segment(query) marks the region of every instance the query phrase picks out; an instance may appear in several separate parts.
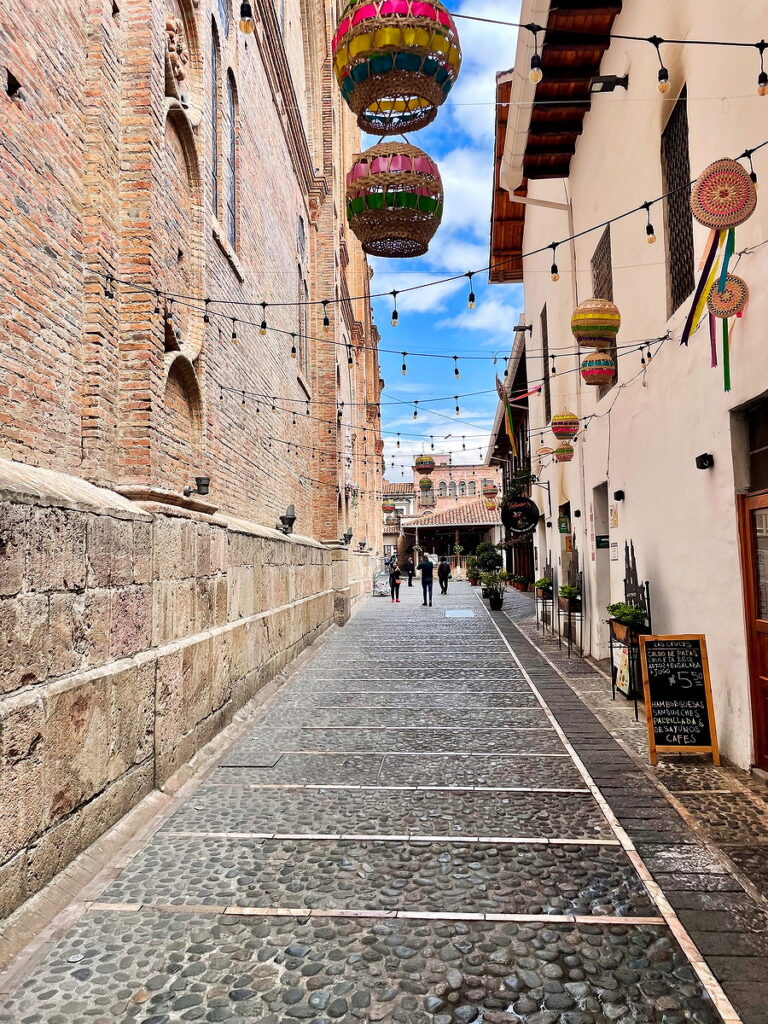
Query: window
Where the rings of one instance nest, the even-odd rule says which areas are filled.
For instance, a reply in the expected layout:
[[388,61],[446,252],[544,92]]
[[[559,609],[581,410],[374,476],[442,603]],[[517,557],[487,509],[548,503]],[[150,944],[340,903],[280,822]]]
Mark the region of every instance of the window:
[[749,488],[751,492],[768,489],[768,403],[764,401],[750,409],[747,413],[749,468]]
[[217,0],[218,11],[221,27],[224,36],[227,36],[229,31],[229,4],[230,0]]
[[444,498],[447,496],[447,485],[445,481],[444,481],[439,484],[438,493],[439,497]]
[[689,200],[689,186],[691,178],[687,108],[687,90],[684,89],[674,108],[662,135],[661,144],[661,158],[665,193],[671,193],[665,202],[666,215],[665,219],[668,277],[668,315],[672,315],[694,290],[695,284],[693,235],[692,217]]
[[542,375],[543,387],[543,393],[545,405],[545,416],[546,424],[549,424],[551,417],[551,398],[549,364],[548,329],[547,314],[546,304],[542,310],[540,318],[541,330],[542,352],[542,361],[543,371]]
[[234,248],[237,242],[237,205],[236,201],[237,183],[236,179],[237,135],[237,104],[236,89],[232,72],[227,74],[227,93],[224,126],[225,160],[225,177],[224,200],[226,205],[225,210],[225,227],[228,240]]
[[296,306],[297,314],[297,355],[298,361],[297,370],[306,380],[308,376],[309,360],[309,347],[308,343],[309,329],[309,290],[305,280],[303,267],[299,264],[297,269],[298,275],[297,302],[301,304]]
[[460,497],[462,497],[466,496],[466,486],[465,482],[461,481],[459,487],[459,493]]
[[[610,228],[609,225],[604,231],[597,245],[591,261],[593,297],[613,301],[612,253],[611,248]],[[613,380],[608,384],[599,386],[597,397],[601,398],[615,386],[618,378],[618,352],[615,336],[610,347],[605,351],[613,359],[616,370]]]
[[476,485],[474,481],[470,481],[468,487],[468,492],[469,496],[476,496]]
[[219,44],[215,24],[212,24],[211,57],[211,74],[210,83],[211,97],[210,101],[211,123],[211,170],[212,204],[214,215],[218,217],[219,211],[219,117]]
[[456,499],[457,495],[457,486],[455,481],[451,481],[448,488],[448,496],[451,498]]

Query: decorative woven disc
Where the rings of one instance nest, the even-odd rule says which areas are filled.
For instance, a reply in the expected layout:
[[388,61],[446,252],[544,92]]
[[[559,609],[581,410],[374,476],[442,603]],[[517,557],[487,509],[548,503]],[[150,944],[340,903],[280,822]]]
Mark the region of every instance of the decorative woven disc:
[[614,361],[609,355],[596,355],[585,358],[581,364],[581,374],[586,384],[593,386],[605,385],[613,380],[616,372],[616,366]]
[[749,299],[749,291],[746,282],[738,276],[730,274],[726,277],[725,287],[722,292],[718,290],[718,282],[716,281],[709,294],[707,301],[707,305],[710,313],[717,318],[725,319],[734,316],[743,311]]
[[571,326],[572,332],[578,343],[586,347],[608,347],[615,341],[621,322],[621,315],[614,303],[606,299],[592,298],[581,302],[572,315]]
[[698,222],[712,229],[723,230],[738,226],[747,220],[756,208],[757,192],[747,170],[734,159],[721,159],[710,164],[700,175],[694,185],[691,196],[691,208],[693,215]]

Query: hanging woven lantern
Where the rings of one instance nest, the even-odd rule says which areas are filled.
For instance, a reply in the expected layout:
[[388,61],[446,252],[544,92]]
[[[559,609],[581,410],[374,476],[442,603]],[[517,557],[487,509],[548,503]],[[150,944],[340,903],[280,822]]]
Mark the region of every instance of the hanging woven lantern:
[[433,488],[433,484],[431,480],[427,477],[423,477],[419,483],[420,490],[424,493],[430,492]]
[[568,442],[564,442],[555,449],[555,460],[559,463],[566,463],[571,462],[574,456],[574,447]]
[[571,326],[572,332],[578,343],[586,347],[609,347],[615,342],[621,323],[621,318],[618,308],[609,300],[598,298],[591,298],[579,304],[572,315]]
[[610,383],[615,378],[616,368],[614,360],[606,354],[587,356],[581,363],[581,374],[586,384],[593,386],[601,386]]
[[350,0],[343,12],[332,42],[335,75],[344,99],[358,118],[358,125],[364,131],[375,136],[395,135],[420,129],[431,123],[456,81],[461,65],[461,53],[458,34],[454,21],[440,0]]
[[431,456],[425,455],[420,455],[415,458],[415,471],[426,476],[430,474],[435,470],[435,461]]
[[579,428],[579,418],[574,414],[569,412],[565,412],[552,417],[551,424],[550,424],[552,432],[557,439],[569,440],[573,438],[577,435]]
[[377,145],[357,156],[346,180],[347,215],[350,227],[368,254],[385,257],[414,257],[424,255],[441,221],[443,209],[443,188],[438,168],[423,151],[405,142],[391,142]]
[[396,508],[395,504],[389,503],[384,503],[382,506],[382,511],[386,514],[390,514],[395,512]]
[[483,485],[483,496],[489,499],[495,499],[498,494],[498,488],[493,482],[488,482]]
[[491,511],[496,511],[496,502],[491,498],[485,498],[485,506],[486,510]]

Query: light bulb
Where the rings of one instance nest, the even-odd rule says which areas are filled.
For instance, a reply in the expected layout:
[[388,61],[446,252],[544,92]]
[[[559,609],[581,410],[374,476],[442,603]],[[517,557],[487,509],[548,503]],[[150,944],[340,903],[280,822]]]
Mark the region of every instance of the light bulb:
[[657,91],[661,94],[666,94],[669,90],[669,72],[665,67],[661,67],[658,73],[658,78]]
[[468,299],[468,308],[471,310],[475,308],[476,301],[476,297],[474,292],[470,292]]
[[264,319],[261,323],[260,327],[259,332],[261,335],[265,335],[267,332],[267,324],[265,320]]
[[295,345],[293,345],[291,351],[291,358],[295,359],[297,356],[297,351]]
[[253,34],[255,26],[252,9],[249,0],[243,0],[240,7],[240,12],[239,29],[245,34]]
[[399,318],[399,314],[396,309],[392,311],[391,322],[391,326],[396,327],[398,324]]
[[553,264],[551,268],[551,279],[554,283],[560,280],[559,270],[556,264]]
[[537,84],[543,80],[543,73],[541,67],[541,58],[538,53],[534,53],[531,58],[531,68],[529,74],[529,81],[533,84]]
[[649,223],[646,227],[647,240],[648,244],[653,244],[656,242],[656,238],[655,231],[652,224]]
[[758,80],[758,87],[757,91],[759,96],[763,97],[768,95],[768,72],[762,70],[759,75]]

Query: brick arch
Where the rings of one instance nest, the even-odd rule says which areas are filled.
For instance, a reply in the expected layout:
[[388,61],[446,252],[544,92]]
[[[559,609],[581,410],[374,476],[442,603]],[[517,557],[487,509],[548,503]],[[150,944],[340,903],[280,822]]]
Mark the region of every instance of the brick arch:
[[196,475],[200,475],[202,444],[203,414],[202,395],[195,370],[189,359],[182,354],[168,354],[166,358],[166,370],[160,419],[158,425],[158,451],[160,459],[160,475],[164,486],[179,490]]
[[[177,101],[168,99],[163,158],[162,225],[159,256],[163,288],[168,292],[194,296],[202,306],[203,227],[203,192],[198,155],[191,125],[185,111]],[[191,361],[200,355],[204,339],[204,326],[199,311],[180,305],[174,305],[174,327],[180,331],[179,348]]]

